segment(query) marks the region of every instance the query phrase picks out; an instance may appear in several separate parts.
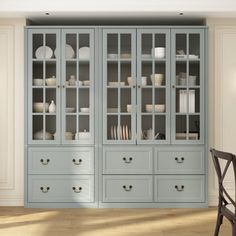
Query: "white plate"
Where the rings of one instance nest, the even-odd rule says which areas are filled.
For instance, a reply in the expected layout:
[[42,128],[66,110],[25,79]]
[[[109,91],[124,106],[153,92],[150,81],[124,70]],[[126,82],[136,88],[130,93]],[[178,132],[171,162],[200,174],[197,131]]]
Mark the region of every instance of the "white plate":
[[[75,53],[71,45],[67,44],[65,46],[65,58],[67,59],[71,59],[75,57]],[[57,49],[55,49],[54,52],[55,57],[57,57]]]
[[35,51],[35,55],[37,59],[45,59],[43,58],[47,59],[51,58],[53,56],[53,52],[51,48],[47,46],[42,46],[36,49],[38,50]]
[[117,137],[116,130],[116,126],[114,126],[113,129],[114,138],[116,141]]
[[128,140],[129,139],[128,130],[128,126],[126,124],[125,130],[126,128],[125,133],[126,131],[126,139]]
[[126,140],[127,139],[125,133],[125,128],[124,124],[122,128],[123,132],[123,139]]
[[142,58],[151,58],[152,57],[151,54],[142,54]]
[[111,126],[111,139],[113,140],[114,139],[113,130],[113,126]]

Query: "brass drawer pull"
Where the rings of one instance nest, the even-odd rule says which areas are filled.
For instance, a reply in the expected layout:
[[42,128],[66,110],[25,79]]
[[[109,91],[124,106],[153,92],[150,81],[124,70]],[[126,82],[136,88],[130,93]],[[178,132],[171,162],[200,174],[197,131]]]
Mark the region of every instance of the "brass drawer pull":
[[77,162],[76,159],[73,159],[72,162],[76,165],[81,165],[82,161],[82,159],[79,159]]
[[128,192],[129,191],[131,191],[133,187],[132,185],[129,185],[128,189],[126,185],[123,185],[123,189]]
[[128,159],[125,157],[123,157],[123,161],[128,164],[132,162],[133,158],[131,157],[128,158]]
[[48,193],[48,192],[50,189],[50,187],[40,187],[40,190],[44,193]]
[[82,191],[82,187],[72,187],[72,190],[76,193],[80,193]]
[[180,185],[182,186],[180,187],[177,185],[175,185],[175,189],[180,192],[183,191],[184,191],[184,185]]
[[183,163],[185,159],[184,157],[178,158],[180,157],[175,157],[176,162],[179,163]]
[[43,159],[42,159],[39,161],[43,164],[41,165],[48,165],[50,161],[50,159],[47,159],[46,161]]

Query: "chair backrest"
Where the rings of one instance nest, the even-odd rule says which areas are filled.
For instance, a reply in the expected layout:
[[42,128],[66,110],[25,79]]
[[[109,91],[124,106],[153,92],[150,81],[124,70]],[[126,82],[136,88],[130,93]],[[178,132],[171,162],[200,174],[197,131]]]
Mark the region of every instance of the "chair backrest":
[[[210,150],[215,168],[218,177],[219,189],[219,205],[220,203],[223,207],[224,206],[231,203],[236,208],[235,198],[234,201],[225,188],[223,184],[224,179],[229,168],[232,165],[234,173],[234,177],[236,181],[236,179],[236,156],[230,153],[219,151],[214,149],[210,149]],[[227,164],[223,165],[220,165],[220,161],[221,163],[223,161]],[[234,183],[236,183],[236,182],[235,180]]]

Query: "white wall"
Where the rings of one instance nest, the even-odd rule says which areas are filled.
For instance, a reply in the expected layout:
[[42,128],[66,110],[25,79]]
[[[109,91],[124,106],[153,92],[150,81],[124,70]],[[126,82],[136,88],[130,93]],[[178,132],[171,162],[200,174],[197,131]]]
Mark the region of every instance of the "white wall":
[[24,34],[23,27],[25,23],[24,19],[19,19],[3,20],[0,20],[0,205],[23,205],[23,176],[24,170],[23,165],[24,161],[24,134],[23,130],[24,118],[24,59],[23,53],[24,49]]

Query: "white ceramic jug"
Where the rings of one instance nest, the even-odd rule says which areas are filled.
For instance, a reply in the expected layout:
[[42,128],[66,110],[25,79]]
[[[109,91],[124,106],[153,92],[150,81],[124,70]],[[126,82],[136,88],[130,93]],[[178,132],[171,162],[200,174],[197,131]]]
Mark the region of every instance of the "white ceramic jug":
[[56,111],[56,106],[53,100],[52,100],[50,105],[49,106],[49,113],[55,113]]

